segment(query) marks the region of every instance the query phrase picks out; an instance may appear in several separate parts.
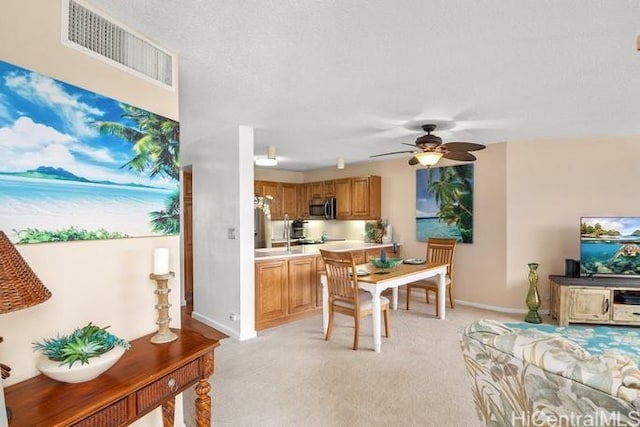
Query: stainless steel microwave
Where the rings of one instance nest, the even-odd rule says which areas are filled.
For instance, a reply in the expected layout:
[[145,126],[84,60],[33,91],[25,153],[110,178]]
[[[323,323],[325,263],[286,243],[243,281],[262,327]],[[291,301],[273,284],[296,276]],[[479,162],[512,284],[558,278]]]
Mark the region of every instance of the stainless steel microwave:
[[336,198],[327,198],[325,199],[313,199],[309,201],[309,213],[311,219],[316,219],[329,220],[336,219]]

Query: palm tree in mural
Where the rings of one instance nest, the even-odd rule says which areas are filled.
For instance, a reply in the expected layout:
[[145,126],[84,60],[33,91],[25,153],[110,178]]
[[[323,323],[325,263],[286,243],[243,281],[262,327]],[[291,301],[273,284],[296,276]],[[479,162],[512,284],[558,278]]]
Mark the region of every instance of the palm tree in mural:
[[[164,177],[179,181],[179,124],[174,121],[136,107],[124,104],[119,104],[123,112],[120,116],[127,121],[134,123],[134,126],[129,126],[123,123],[117,122],[100,121],[95,124],[102,135],[111,135],[125,140],[133,144],[132,150],[135,155],[122,166],[139,173],[149,173],[150,177]],[[153,231],[172,234],[179,232],[179,187],[168,196],[165,210],[150,213]]]
[[469,164],[456,166],[439,168],[439,180],[435,180],[433,174],[433,169],[428,170],[428,176],[427,191],[435,200],[439,207],[437,216],[441,222],[445,222],[448,225],[455,225],[459,232],[464,243],[472,243],[473,213],[473,196],[472,192],[473,178],[473,166]]
[[180,202],[179,191],[174,191],[168,197],[165,210],[157,211],[152,211],[149,215],[151,219],[152,229],[154,232],[158,232],[166,234],[173,234],[179,232],[180,216]]

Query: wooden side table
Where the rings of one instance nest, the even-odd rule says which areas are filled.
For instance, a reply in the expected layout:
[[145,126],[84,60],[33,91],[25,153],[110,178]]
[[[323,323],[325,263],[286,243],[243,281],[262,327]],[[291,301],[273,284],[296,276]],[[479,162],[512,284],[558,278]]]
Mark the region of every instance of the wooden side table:
[[211,412],[210,384],[208,380],[214,371],[214,349],[219,345],[218,341],[206,338],[197,332],[173,329],[178,336],[177,340],[163,344],[150,343],[151,334],[132,341],[130,350],[109,370],[95,379],[87,382],[74,384],[58,382],[43,375],[39,375],[6,388],[5,393],[6,406],[11,409],[12,417],[9,421],[9,427],[34,426],[125,426],[147,414],[162,405],[164,427],[173,426],[175,396],[196,383],[196,421],[198,426],[210,426]]

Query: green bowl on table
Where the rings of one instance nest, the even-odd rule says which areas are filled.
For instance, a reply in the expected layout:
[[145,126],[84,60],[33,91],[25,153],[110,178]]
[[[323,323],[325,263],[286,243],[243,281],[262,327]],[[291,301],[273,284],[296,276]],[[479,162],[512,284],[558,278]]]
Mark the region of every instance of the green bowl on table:
[[402,263],[403,259],[401,258],[387,258],[383,261],[379,258],[370,258],[370,263],[374,265],[376,268],[388,270],[388,269],[392,269],[398,267]]

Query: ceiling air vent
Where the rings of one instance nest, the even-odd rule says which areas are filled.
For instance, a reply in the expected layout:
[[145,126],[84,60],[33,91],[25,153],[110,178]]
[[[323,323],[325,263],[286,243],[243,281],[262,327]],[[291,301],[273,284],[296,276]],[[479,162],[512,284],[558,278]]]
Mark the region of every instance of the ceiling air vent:
[[95,54],[100,58],[129,71],[133,71],[162,84],[174,88],[173,79],[174,56],[168,53],[132,31],[114,22],[114,20],[97,11],[86,4],[73,0],[63,0],[63,43],[77,49]]

